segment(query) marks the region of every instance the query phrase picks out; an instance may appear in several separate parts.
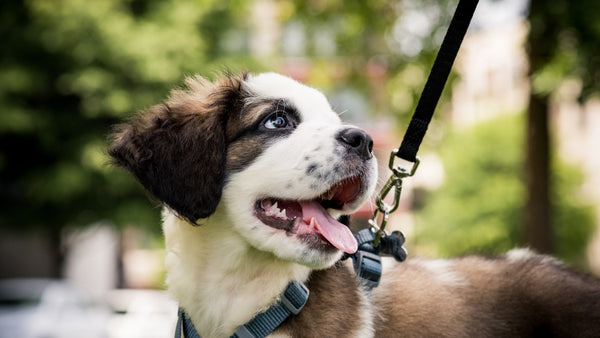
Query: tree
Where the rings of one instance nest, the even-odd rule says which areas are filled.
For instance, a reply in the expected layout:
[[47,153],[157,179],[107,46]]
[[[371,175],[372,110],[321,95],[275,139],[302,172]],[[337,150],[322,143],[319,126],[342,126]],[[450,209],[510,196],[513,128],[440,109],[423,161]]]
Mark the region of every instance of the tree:
[[[416,241],[420,250],[432,255],[453,256],[469,253],[499,254],[520,245],[525,230],[522,226],[523,206],[526,199],[526,184],[519,173],[525,161],[525,136],[522,131],[527,122],[525,114],[503,116],[470,128],[451,132],[445,136],[438,149],[444,165],[447,177],[442,187],[429,195],[423,209],[417,212],[419,226]],[[554,221],[556,242],[555,249],[558,256],[577,266],[585,267],[585,250],[588,239],[594,229],[595,216],[593,206],[577,199],[577,189],[583,181],[583,174],[575,167],[561,161],[554,155],[550,172],[554,185],[553,194],[550,199],[554,207],[550,216]]]
[[[457,4],[458,0],[440,2],[436,0],[410,1],[345,1],[341,0],[323,1],[292,0],[287,2],[276,2],[285,4],[281,16],[283,31],[299,31],[305,43],[304,50],[290,52],[282,48],[280,62],[304,62],[310,64],[310,72],[305,80],[328,93],[335,108],[353,108],[359,111],[351,111],[345,115],[346,119],[362,114],[371,118],[378,116],[392,117],[398,122],[395,126],[404,129],[418,99],[440,44]],[[367,107],[348,107],[347,102],[358,101],[367,102]],[[336,94],[345,91],[350,94],[339,100]],[[450,90],[446,90],[443,95],[448,99]]]
[[[197,73],[210,75],[223,69],[223,64],[232,69],[266,69],[249,55],[247,45],[232,51],[226,47],[229,33],[248,34],[247,16],[252,2],[233,0],[225,1],[203,0],[195,1],[109,0],[92,3],[84,0],[31,1],[4,1],[0,5],[0,36],[5,46],[0,57],[0,103],[3,109],[0,119],[0,202],[3,206],[0,221],[3,227],[39,229],[89,223],[99,219],[108,219],[120,223],[157,223],[156,212],[143,207],[147,203],[137,184],[125,175],[106,166],[105,139],[113,125],[129,115],[159,101],[188,74]],[[283,27],[293,18],[305,23],[308,30],[313,31],[324,25],[331,25],[335,32],[335,56],[324,56],[317,52],[319,44],[311,41],[308,56],[313,58],[315,73],[336,63],[350,70],[341,82],[359,86],[369,81],[364,70],[375,56],[387,56],[393,69],[401,69],[409,58],[394,56],[385,40],[400,10],[386,1],[362,2],[328,1],[275,2]],[[421,82],[413,80],[411,87],[420,86]],[[318,40],[318,31],[310,36]],[[396,80],[395,87],[403,87]]]
[[[195,73],[210,75],[226,67],[236,70],[258,70],[267,68],[252,58],[246,45],[250,27],[247,14],[254,2],[235,0],[154,1],[150,0],[109,0],[92,2],[83,0],[29,0],[0,2],[0,34],[4,47],[0,56],[0,204],[0,223],[3,230],[43,231],[54,240],[56,267],[55,275],[59,276],[61,259],[60,238],[64,227],[86,225],[103,219],[118,225],[135,224],[159,231],[159,213],[148,201],[140,186],[128,175],[107,165],[106,138],[113,126],[124,118],[165,98],[169,89],[180,83],[185,75]],[[325,68],[351,69],[347,76],[338,80],[352,86],[366,86],[365,68],[374,55],[389,55],[385,38],[398,12],[386,1],[365,2],[323,1],[274,2],[282,25],[292,18],[303,21],[309,31],[330,24],[336,32],[334,57],[313,58],[314,75]],[[401,66],[405,60],[391,58],[389,65]],[[276,70],[272,59],[267,59],[269,70]],[[311,51],[317,51],[320,45],[312,41]],[[231,42],[239,39],[239,43],[231,49]],[[314,22],[314,16],[324,21]],[[316,38],[319,32],[310,35]]]
[[[138,184],[123,172],[111,168],[105,155],[106,139],[113,125],[134,112],[155,103],[166,96],[169,88],[178,83],[187,74],[217,70],[212,63],[218,40],[211,36],[214,30],[221,31],[236,27],[238,11],[243,10],[243,2],[235,3],[234,9],[228,10],[229,1],[166,1],[134,0],[130,1],[32,0],[28,1],[4,1],[0,3],[0,38],[4,42],[0,57],[0,191],[0,223],[3,229],[43,231],[54,240],[55,256],[55,275],[59,276],[61,263],[60,238],[63,227],[85,225],[101,220],[108,220],[118,225],[129,224],[145,225],[159,232],[159,212],[153,209]],[[204,20],[216,12],[225,13],[219,22]]]
[[596,13],[600,12],[600,3],[596,1],[586,1],[572,2],[565,0],[547,2],[538,0],[531,0],[529,17],[530,29],[527,46],[530,69],[531,90],[528,113],[527,134],[526,177],[528,196],[525,220],[525,242],[533,248],[541,252],[553,253],[555,249],[551,199],[553,184],[550,174],[551,152],[552,143],[549,122],[550,109],[552,105],[552,96],[565,78],[576,78],[582,83],[582,89],[580,95],[581,102],[600,90],[600,43],[600,28],[597,23]]

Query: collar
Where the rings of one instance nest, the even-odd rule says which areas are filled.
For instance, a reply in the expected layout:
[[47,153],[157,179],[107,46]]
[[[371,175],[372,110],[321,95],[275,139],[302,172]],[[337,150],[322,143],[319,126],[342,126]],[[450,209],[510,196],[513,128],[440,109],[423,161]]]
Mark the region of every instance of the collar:
[[[303,283],[297,282],[291,282],[280,296],[280,300],[278,301],[268,309],[258,314],[251,320],[247,323],[239,327],[230,338],[252,338],[265,337],[279,326],[288,316],[298,314],[307,301],[309,295],[309,291]],[[175,338],[201,338],[197,332],[191,320],[184,310],[179,308],[178,320],[175,333]]]

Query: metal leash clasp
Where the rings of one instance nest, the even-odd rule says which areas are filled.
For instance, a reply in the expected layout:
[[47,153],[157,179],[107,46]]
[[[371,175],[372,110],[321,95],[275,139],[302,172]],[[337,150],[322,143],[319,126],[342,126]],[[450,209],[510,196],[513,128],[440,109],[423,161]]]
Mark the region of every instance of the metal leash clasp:
[[[379,244],[380,238],[386,236],[385,227],[388,221],[390,213],[394,212],[398,208],[402,189],[402,180],[407,177],[410,177],[414,175],[420,163],[420,159],[417,157],[411,169],[409,170],[400,165],[393,165],[399,149],[395,149],[391,152],[388,166],[392,173],[392,174],[380,192],[376,199],[376,208],[372,218],[368,221],[375,236],[373,244],[376,248]],[[394,201],[390,204],[384,201],[385,197],[394,189]],[[382,219],[380,225],[378,225],[378,213],[382,213]]]

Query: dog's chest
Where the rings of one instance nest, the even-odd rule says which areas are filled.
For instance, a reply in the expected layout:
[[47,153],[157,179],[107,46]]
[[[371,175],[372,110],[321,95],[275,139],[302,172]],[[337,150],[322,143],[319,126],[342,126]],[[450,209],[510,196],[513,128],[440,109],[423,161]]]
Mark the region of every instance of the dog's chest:
[[353,273],[343,263],[338,263],[329,269],[312,272],[306,284],[310,291],[310,295],[304,308],[298,315],[290,317],[269,337],[284,337],[288,336],[303,337],[370,337],[374,334],[372,326],[372,312],[367,297],[359,286]]

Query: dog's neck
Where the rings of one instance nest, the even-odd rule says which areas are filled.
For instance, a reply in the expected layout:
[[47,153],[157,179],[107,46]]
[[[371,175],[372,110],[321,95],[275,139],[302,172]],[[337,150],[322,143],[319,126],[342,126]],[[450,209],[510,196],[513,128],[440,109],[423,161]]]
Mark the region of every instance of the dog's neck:
[[192,226],[166,209],[163,213],[163,227],[167,249],[166,266],[168,271],[167,284],[170,292],[190,317],[200,335],[208,337],[229,336],[239,326],[249,321],[256,313],[266,309],[273,303],[291,280],[306,281],[310,272],[309,268],[299,264],[279,259],[272,254],[260,251],[248,245],[244,239],[231,229],[227,218],[223,213],[218,211],[199,226]]

